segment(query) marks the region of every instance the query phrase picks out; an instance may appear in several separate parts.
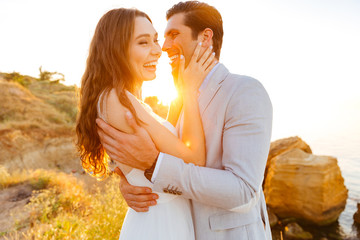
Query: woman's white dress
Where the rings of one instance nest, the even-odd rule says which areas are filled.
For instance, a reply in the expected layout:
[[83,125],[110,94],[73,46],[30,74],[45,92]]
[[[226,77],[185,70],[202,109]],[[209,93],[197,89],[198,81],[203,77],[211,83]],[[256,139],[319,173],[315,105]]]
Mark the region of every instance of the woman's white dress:
[[[157,200],[157,205],[149,207],[149,212],[137,212],[130,208],[129,208],[123,223],[119,240],[183,240],[191,240],[195,239],[194,234],[194,229],[190,207],[190,201],[177,195],[155,192],[160,196]],[[145,178],[143,171],[136,169],[132,169],[126,176],[129,183],[136,186],[144,186],[152,188],[152,183]],[[176,129],[168,122],[164,120],[163,125],[169,129],[173,133],[177,135]],[[101,114],[99,100],[98,107],[98,113],[99,117],[106,121],[105,114]],[[151,108],[144,106],[147,110],[151,111]],[[102,109],[106,109],[103,104]],[[99,99],[102,99],[101,95]]]

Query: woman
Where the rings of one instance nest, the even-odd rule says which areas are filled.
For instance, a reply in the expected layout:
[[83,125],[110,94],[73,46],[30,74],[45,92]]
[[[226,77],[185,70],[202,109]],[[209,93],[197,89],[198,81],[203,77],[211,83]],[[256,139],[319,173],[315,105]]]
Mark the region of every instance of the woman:
[[[205,166],[205,142],[197,101],[197,89],[204,78],[216,63],[210,48],[205,52],[203,56],[199,57],[200,45],[196,48],[193,58],[185,69],[185,60],[182,56],[180,61],[179,86],[183,94],[184,126],[181,140],[177,137],[175,128],[169,123],[154,114],[139,100],[143,81],[153,80],[156,76],[155,74],[157,61],[161,55],[161,49],[158,43],[157,33],[153,27],[150,19],[146,14],[135,9],[112,9],[100,19],[90,46],[86,69],[82,79],[82,85],[80,95],[80,110],[76,129],[78,137],[78,147],[80,152],[83,168],[92,175],[96,177],[104,177],[108,172],[108,159],[97,134],[95,120],[98,116],[119,130],[131,133],[132,129],[127,124],[124,116],[129,110],[138,123],[148,131],[155,144],[160,151],[182,158],[186,162],[193,163],[200,166]],[[158,204],[150,209],[147,213],[138,213],[129,208],[121,232],[120,239],[194,239],[194,235],[191,214],[188,200],[172,195],[159,193]],[[131,184],[151,187],[151,183],[145,178],[142,171],[123,165],[119,166]],[[177,111],[172,111],[171,119],[176,119]]]

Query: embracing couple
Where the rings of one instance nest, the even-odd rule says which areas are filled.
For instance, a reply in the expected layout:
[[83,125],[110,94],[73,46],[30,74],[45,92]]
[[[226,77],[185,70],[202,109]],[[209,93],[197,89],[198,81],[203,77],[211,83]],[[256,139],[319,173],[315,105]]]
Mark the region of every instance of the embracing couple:
[[[213,7],[197,1],[177,3],[167,11],[167,26],[164,33],[165,39],[162,49],[158,43],[158,35],[147,15],[135,9],[114,9],[105,14],[99,22],[90,46],[85,73],[82,78],[80,112],[76,128],[80,153],[83,167],[88,173],[96,177],[103,177],[109,173],[108,156],[119,165],[115,170],[121,177],[120,188],[124,198],[130,207],[123,224],[120,239],[180,240],[195,239],[201,240],[222,239],[272,239],[262,187],[264,173],[270,142],[272,119],[272,106],[266,91],[258,81],[250,77],[232,74],[219,61],[223,35],[223,23],[220,13]],[[167,120],[161,118],[152,112],[150,108],[140,100],[142,82],[155,79],[156,64],[163,50],[171,60],[172,73],[179,95],[177,101],[171,104]]]

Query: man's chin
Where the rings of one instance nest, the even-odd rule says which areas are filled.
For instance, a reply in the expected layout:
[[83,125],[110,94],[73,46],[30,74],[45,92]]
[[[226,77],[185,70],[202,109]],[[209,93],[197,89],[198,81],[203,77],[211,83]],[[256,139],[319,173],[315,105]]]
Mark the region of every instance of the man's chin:
[[172,72],[171,73],[174,79],[177,79],[178,77],[179,72],[179,68],[177,67],[172,67]]
[[177,68],[173,68],[171,73],[173,77],[173,81],[176,88],[178,89],[179,86],[178,81],[179,69]]

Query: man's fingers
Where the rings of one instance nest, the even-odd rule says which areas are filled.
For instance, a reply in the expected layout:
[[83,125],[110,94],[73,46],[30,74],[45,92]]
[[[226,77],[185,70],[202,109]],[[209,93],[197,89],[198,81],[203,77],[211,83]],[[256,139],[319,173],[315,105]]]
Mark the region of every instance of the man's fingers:
[[145,208],[150,207],[156,205],[156,201],[154,200],[152,201],[143,202],[131,201],[127,201],[128,206],[132,208],[136,207],[137,208]]
[[[119,174],[119,175],[123,181],[120,181],[120,187],[121,191],[127,195],[132,199],[128,199],[131,200],[136,200],[136,195],[137,196],[142,196],[155,195],[155,198],[150,196],[148,198],[144,197],[142,198],[140,197],[139,200],[142,201],[148,201],[153,199],[157,199],[157,194],[153,194],[152,191],[152,189],[148,187],[136,186],[129,184],[127,180],[124,175],[118,167],[116,167],[115,170],[116,173]],[[131,197],[134,195],[135,197]]]
[[[102,144],[103,146],[106,151],[106,152],[112,159],[118,161],[116,160],[121,159],[125,156],[124,155],[122,152],[116,151],[118,150],[114,147],[112,146],[115,146],[106,142],[103,142]],[[126,159],[123,159],[123,161],[126,161]]]
[[126,111],[125,113],[125,117],[127,121],[127,122],[129,125],[134,131],[135,134],[137,132],[139,127],[135,120],[135,119],[130,111]]
[[114,170],[115,174],[116,173],[119,177],[120,175],[121,181],[126,181],[127,183],[127,180],[125,176],[121,170],[120,171],[119,167],[116,167]]
[[121,170],[117,167],[114,169],[115,173],[119,175],[121,179],[120,182],[120,189],[123,194],[123,196],[129,207],[133,209],[138,212],[146,212],[150,206],[153,206],[157,204],[156,199],[158,199],[158,195],[153,193],[151,193],[151,188],[145,187],[134,186],[128,183],[128,182],[125,176]]
[[108,149],[108,148],[104,146],[117,146],[118,142],[114,139],[108,135],[107,135],[103,132],[102,131],[99,135],[101,140],[101,144],[106,148],[104,149]]
[[96,121],[97,126],[102,130],[104,134],[103,137],[107,135],[108,136],[114,139],[115,139],[118,133],[124,134],[107,124],[106,122],[99,118],[97,118]]
[[100,138],[100,141],[103,141],[103,138],[105,134],[101,128],[97,125],[97,132]]
[[146,208],[139,208],[128,206],[137,212],[146,212],[150,209],[148,207]]
[[149,194],[134,194],[128,193],[123,197],[128,201],[136,202],[141,203],[155,201],[155,203],[158,198],[158,195],[153,193]]
[[152,193],[152,189],[148,187],[134,186],[129,184],[129,189],[126,189],[126,192],[132,195],[139,195],[139,196],[151,194]]

